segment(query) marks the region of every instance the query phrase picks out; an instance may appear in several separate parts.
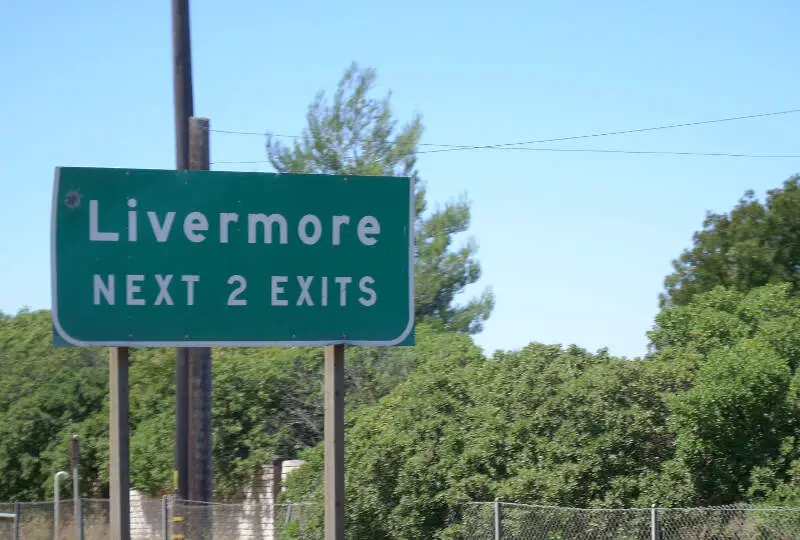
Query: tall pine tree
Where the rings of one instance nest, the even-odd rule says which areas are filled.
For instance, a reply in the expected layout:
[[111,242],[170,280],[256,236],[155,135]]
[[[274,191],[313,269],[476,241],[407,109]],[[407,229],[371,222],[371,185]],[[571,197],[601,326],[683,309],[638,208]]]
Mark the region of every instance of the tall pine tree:
[[454,236],[467,230],[470,223],[470,204],[463,200],[446,204],[442,209],[426,213],[425,187],[419,178],[416,166],[418,147],[423,128],[420,116],[398,130],[390,105],[391,92],[381,100],[368,97],[376,79],[376,70],[360,68],[354,63],[345,71],[330,105],[323,91],[319,93],[307,112],[307,125],[299,139],[288,147],[269,135],[267,141],[268,157],[275,170],[281,173],[311,173],[357,175],[403,175],[413,177],[416,187],[416,248],[415,289],[416,318],[445,330],[475,334],[481,331],[494,306],[494,297],[490,288],[485,289],[481,295],[459,304],[455,298],[468,286],[480,279],[481,267],[475,256],[477,247],[471,239],[460,247],[453,247]]

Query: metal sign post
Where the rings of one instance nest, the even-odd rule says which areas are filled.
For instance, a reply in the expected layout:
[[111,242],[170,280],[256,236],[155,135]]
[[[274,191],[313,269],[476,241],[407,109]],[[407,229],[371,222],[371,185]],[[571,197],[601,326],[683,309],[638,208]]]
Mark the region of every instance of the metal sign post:
[[112,347],[109,352],[110,442],[110,535],[111,540],[130,540],[129,440],[129,380],[128,376],[129,360],[129,348],[119,347]]
[[71,446],[72,475],[73,491],[74,517],[76,536],[76,540],[84,540],[83,527],[83,517],[80,493],[79,458],[79,439],[78,435],[73,435],[71,439]]
[[325,347],[324,370],[324,504],[325,540],[344,540],[344,504],[345,500],[344,473],[344,345],[333,345]]

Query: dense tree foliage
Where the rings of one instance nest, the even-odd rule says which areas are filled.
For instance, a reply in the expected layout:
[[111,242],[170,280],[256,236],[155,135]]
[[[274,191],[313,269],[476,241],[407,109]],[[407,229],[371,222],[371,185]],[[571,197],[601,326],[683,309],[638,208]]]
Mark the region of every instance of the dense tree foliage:
[[[792,295],[792,284],[786,283],[760,287],[745,293],[720,287],[699,295],[690,304],[666,309],[657,318],[657,325],[650,335],[655,348],[660,350],[655,359],[665,366],[673,383],[672,413],[669,422],[676,434],[676,454],[670,465],[689,483],[681,490],[691,495],[673,502],[685,504],[720,504],[744,500],[752,486],[754,474],[769,466],[775,480],[786,479],[790,462],[796,451],[793,437],[798,428],[797,366],[800,359],[800,301]],[[673,501],[674,495],[664,491],[666,500]]]
[[[0,500],[34,500],[44,498],[44,493],[52,493],[52,474],[68,465],[67,452],[69,438],[75,432],[82,437],[88,475],[92,480],[100,477],[107,455],[107,414],[103,415],[105,392],[108,377],[107,366],[95,351],[80,349],[53,349],[51,345],[51,325],[49,314],[23,311],[16,316],[0,318],[0,436]],[[98,490],[102,485],[91,480],[84,487],[88,490]]]
[[[415,348],[348,349],[359,376],[348,384],[348,528],[356,538],[420,538],[443,534],[458,517],[459,502],[499,498],[522,502],[577,506],[703,505],[748,501],[781,504],[799,504],[800,444],[796,435],[800,418],[800,331],[800,303],[789,284],[775,284],[743,292],[719,287],[682,306],[669,307],[659,314],[650,336],[654,352],[645,359],[624,360],[578,348],[533,344],[517,352],[504,352],[487,359],[467,335],[421,326]],[[101,495],[106,477],[107,447],[106,364],[103,350],[52,349],[48,312],[24,313],[0,320],[0,367],[11,375],[2,379],[0,478],[3,498],[44,498],[53,472],[67,465],[66,442],[73,431],[84,437],[85,493]],[[302,454],[311,462],[291,479],[290,500],[319,499],[322,460],[319,439],[320,349],[217,349],[214,358],[214,442],[215,480],[220,498],[229,495],[271,457]],[[131,371],[132,472],[134,487],[156,493],[168,486],[173,454],[172,350],[134,350]]]
[[773,282],[789,282],[796,293],[800,286],[800,176],[793,176],[780,188],[769,191],[765,203],[759,202],[752,191],[748,192],[731,212],[721,214],[709,213],[703,224],[704,229],[694,234],[694,245],[673,262],[674,272],[665,279],[665,292],[661,297],[661,305],[685,305],[697,294],[722,286],[744,291]]
[[[38,500],[52,493],[52,474],[68,467],[68,440],[73,433],[80,434],[84,475],[83,493],[100,497],[107,486],[108,436],[108,373],[107,352],[102,349],[62,349],[52,347],[50,312],[40,311],[0,319],[0,410],[0,500]],[[215,487],[220,498],[230,496],[249,481],[259,468],[275,457],[290,457],[317,444],[322,438],[322,352],[321,348],[254,349],[222,349],[213,352],[213,451]],[[130,372],[131,478],[133,487],[156,495],[170,489],[174,457],[174,349],[137,349],[132,351]],[[348,409],[375,404],[424,360],[425,342],[436,333],[422,325],[417,330],[421,346],[413,348],[352,348],[348,350]]]
[[[486,360],[467,338],[443,335],[435,343],[439,356],[433,356],[378,405],[355,411],[350,420],[346,459],[355,466],[348,468],[348,528],[353,538],[427,538],[444,533],[458,514],[460,501],[495,499],[551,505],[602,507],[727,504],[741,501],[794,500],[800,491],[792,486],[798,470],[796,434],[799,420],[796,370],[800,301],[792,296],[789,284],[777,284],[742,293],[721,288],[699,295],[691,305],[669,308],[659,315],[651,337],[659,351],[644,359],[617,359],[602,351],[593,354],[579,348],[533,344],[517,352],[500,353]],[[319,499],[322,460],[319,448],[307,453],[309,465],[293,479],[288,500]]]

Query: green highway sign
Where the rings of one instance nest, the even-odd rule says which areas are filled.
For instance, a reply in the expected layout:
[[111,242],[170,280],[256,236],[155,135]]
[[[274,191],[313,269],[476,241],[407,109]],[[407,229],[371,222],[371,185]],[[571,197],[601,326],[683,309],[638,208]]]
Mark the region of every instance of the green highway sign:
[[349,344],[383,346],[413,344],[414,314],[413,292],[414,188],[409,177],[382,177],[64,167],[56,169],[53,194],[51,251],[53,324],[57,343],[72,346],[168,347],[211,346],[275,346]]

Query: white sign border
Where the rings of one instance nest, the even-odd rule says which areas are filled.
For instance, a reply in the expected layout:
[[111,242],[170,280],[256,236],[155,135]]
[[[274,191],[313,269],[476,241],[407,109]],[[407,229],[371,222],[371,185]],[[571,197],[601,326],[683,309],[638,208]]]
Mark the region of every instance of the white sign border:
[[[62,168],[80,168],[78,167],[56,167],[52,198],[50,251],[51,257],[51,312],[54,329],[65,342],[77,347],[127,347],[131,348],[184,347],[276,347],[336,345],[340,344],[360,346],[395,346],[403,342],[409,335],[414,327],[414,274],[415,210],[414,179],[408,176],[409,194],[409,260],[409,318],[407,327],[396,339],[380,341],[339,339],[339,340],[303,341],[136,341],[85,341],[73,338],[64,330],[59,321],[58,314],[56,238],[57,232],[57,215],[59,204],[60,173]],[[121,170],[131,172],[149,170],[143,169],[122,168]],[[333,175],[303,175],[326,177]],[[233,171],[224,171],[230,174],[240,174]],[[359,176],[357,175],[335,175],[339,176]],[[173,171],[168,169],[163,171]]]

